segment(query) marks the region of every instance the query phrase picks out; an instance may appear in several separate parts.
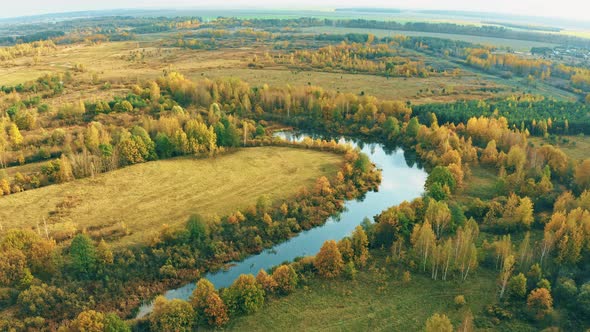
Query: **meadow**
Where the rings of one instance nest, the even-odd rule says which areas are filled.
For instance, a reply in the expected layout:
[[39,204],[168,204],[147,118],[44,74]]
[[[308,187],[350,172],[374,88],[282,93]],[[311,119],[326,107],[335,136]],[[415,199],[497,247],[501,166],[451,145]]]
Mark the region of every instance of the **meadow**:
[[47,219],[50,232],[79,231],[86,228],[91,235],[101,236],[124,229],[122,236],[109,240],[116,246],[144,244],[165,224],[173,227],[183,224],[190,215],[196,213],[206,216],[222,216],[254,204],[261,195],[268,195],[276,202],[289,198],[303,186],[309,186],[322,175],[330,176],[334,174],[342,161],[341,157],[335,154],[306,150],[275,147],[261,147],[244,149],[209,159],[179,158],[139,164],[89,178],[28,191],[0,198],[0,219],[4,228],[30,228],[43,227],[43,219]]
[[530,139],[532,143],[538,146],[549,144],[559,147],[570,158],[575,161],[584,160],[588,155],[588,151],[590,151],[590,137],[580,135],[578,136],[561,136],[557,141],[553,141],[546,138],[540,137],[531,137]]
[[[446,281],[435,281],[420,273],[412,273],[411,281],[403,283],[400,271],[386,265],[383,254],[373,258],[374,267],[359,271],[354,282],[343,278],[328,280],[321,278],[313,278],[304,286],[297,289],[290,296],[270,300],[261,311],[252,315],[240,317],[230,322],[228,329],[232,331],[264,331],[271,330],[294,331],[419,331],[423,329],[425,320],[436,312],[446,314],[451,320],[455,328],[459,327],[465,315],[469,309],[473,312],[475,325],[483,324],[484,319],[477,316],[486,306],[496,299],[496,272],[486,269],[480,269],[464,282],[454,280]],[[516,321],[511,322],[510,327],[525,331],[530,331],[534,329]],[[455,305],[454,298],[458,295],[464,295],[468,306],[460,307]],[[498,327],[493,326],[480,326],[491,331]]]

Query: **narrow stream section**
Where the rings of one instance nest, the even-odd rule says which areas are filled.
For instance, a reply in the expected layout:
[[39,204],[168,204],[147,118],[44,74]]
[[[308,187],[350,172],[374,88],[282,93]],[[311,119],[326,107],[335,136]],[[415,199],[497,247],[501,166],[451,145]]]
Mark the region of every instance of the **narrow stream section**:
[[[260,269],[267,269],[287,261],[292,261],[297,257],[315,255],[326,240],[339,240],[351,233],[357,225],[361,224],[364,218],[371,218],[384,210],[406,200],[410,201],[422,195],[427,174],[411,161],[407,162],[402,149],[387,151],[382,144],[357,142],[348,139],[340,138],[339,142],[360,148],[382,172],[382,181],[378,192],[369,192],[360,200],[345,201],[345,210],[336,217],[330,217],[324,225],[302,232],[285,242],[281,243],[258,254],[231,265],[228,269],[205,274],[204,277],[213,283],[217,289],[230,286],[240,274],[257,274]],[[177,298],[187,300],[195,288],[196,283],[190,283],[179,288],[169,290],[163,294],[168,300]],[[305,136],[287,132],[281,132],[274,135],[292,141],[301,141]],[[140,306],[137,318],[143,317],[152,311],[153,307],[152,302]]]

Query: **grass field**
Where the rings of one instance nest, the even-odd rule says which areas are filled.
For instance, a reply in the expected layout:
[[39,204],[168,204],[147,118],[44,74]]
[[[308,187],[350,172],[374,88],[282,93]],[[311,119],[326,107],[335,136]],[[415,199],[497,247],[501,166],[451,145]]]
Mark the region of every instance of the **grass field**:
[[[485,305],[496,302],[496,272],[480,268],[464,282],[454,281],[434,281],[423,274],[415,273],[409,283],[403,284],[400,276],[388,270],[368,270],[359,272],[355,281],[341,279],[329,280],[314,277],[308,286],[298,289],[291,295],[270,301],[257,314],[241,317],[231,321],[228,329],[235,331],[265,331],[269,330],[284,331],[418,331],[423,329],[426,320],[435,312],[444,313],[450,317],[455,328],[459,326],[467,310],[471,310],[477,323]],[[468,306],[459,309],[453,304],[456,295],[464,295]],[[386,266],[384,258],[379,256],[376,266]],[[524,328],[516,320],[511,323],[513,328]]]
[[277,202],[292,195],[303,186],[313,184],[319,176],[335,174],[342,160],[337,154],[290,148],[265,147],[242,149],[233,153],[211,159],[200,159],[184,158],[144,163],[100,175],[96,177],[42,188],[0,198],[0,220],[4,229],[15,227],[35,228],[45,218],[56,223],[50,225],[50,232],[74,227],[77,231],[86,228],[98,234],[120,229],[124,223],[127,234],[111,240],[117,245],[131,245],[146,242],[164,224],[175,226],[182,224],[190,214],[217,215],[221,216],[255,203],[260,196],[266,194]]
[[574,160],[582,160],[590,157],[590,137],[586,136],[562,136],[569,141],[567,143],[561,140],[556,143],[552,142],[547,139],[540,137],[530,137],[529,140],[537,146],[540,146],[546,144],[550,144],[559,147],[569,157]]
[[407,31],[376,29],[354,28],[328,27],[313,27],[309,28],[303,28],[302,31],[309,33],[327,33],[336,34],[359,33],[370,33],[378,37],[388,37],[397,35],[416,36],[434,37],[439,38],[464,41],[479,44],[500,47],[508,47],[514,49],[515,51],[528,52],[533,47],[552,47],[557,46],[556,44],[500,38],[465,35],[457,34],[409,31]]
[[[85,68],[85,72],[75,74],[78,81],[89,82],[93,79],[132,83],[143,79],[154,79],[160,76],[167,70],[173,70],[184,74],[192,79],[236,77],[248,82],[252,86],[259,86],[265,83],[274,86],[318,85],[328,89],[358,94],[362,92],[381,98],[390,99],[408,100],[415,104],[500,97],[528,91],[535,93],[550,94],[558,98],[567,98],[563,91],[523,86],[519,79],[505,80],[464,66],[458,77],[435,76],[426,78],[389,78],[373,75],[322,72],[318,71],[295,71],[283,66],[266,67],[262,69],[250,69],[247,65],[255,55],[262,58],[267,51],[274,52],[263,46],[212,50],[193,50],[165,47],[157,40],[145,40],[137,42],[109,42],[96,45],[79,45],[59,46],[55,53],[41,56],[35,64],[29,57],[15,59],[0,66],[0,84],[13,85],[36,79],[44,73],[53,72],[64,72],[81,63]],[[95,85],[81,84],[78,91],[68,91],[65,95],[48,100],[49,104],[56,106],[81,99],[106,99],[111,95],[117,93],[116,89],[107,91],[97,90]],[[459,66],[447,59],[436,58],[418,53],[417,57],[424,57],[425,62],[436,67],[453,68]],[[165,40],[172,36],[162,35]]]
[[471,176],[465,181],[466,183],[461,196],[465,196],[478,197],[482,199],[491,199],[495,197],[495,193],[494,186],[498,176],[497,173],[497,169],[493,168],[488,168],[480,166],[471,166]]
[[[482,99],[513,94],[510,89],[506,87],[471,74],[454,77],[403,78],[399,77],[389,78],[374,75],[320,72],[316,71],[293,71],[281,67],[277,68],[254,69],[240,68],[218,68],[191,70],[185,73],[189,78],[196,79],[204,77],[210,78],[231,77],[239,78],[247,82],[252,86],[258,86],[266,83],[272,86],[284,86],[288,84],[292,86],[301,86],[311,84],[331,90],[358,94],[362,92],[384,99],[409,100],[416,104],[435,102],[449,102],[459,99]],[[489,89],[499,89],[500,93],[492,93]],[[482,88],[489,90],[484,92]],[[446,92],[442,93],[443,88]]]

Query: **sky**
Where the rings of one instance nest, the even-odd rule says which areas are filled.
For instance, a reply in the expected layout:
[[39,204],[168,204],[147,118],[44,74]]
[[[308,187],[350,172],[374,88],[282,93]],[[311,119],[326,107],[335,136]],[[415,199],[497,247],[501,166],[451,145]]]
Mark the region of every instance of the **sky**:
[[558,17],[589,21],[590,1],[586,0],[415,0],[411,1],[395,0],[245,0],[104,0],[97,1],[91,0],[20,0],[12,1],[7,0],[0,11],[0,17],[12,17],[73,11],[132,8],[184,8],[239,9],[321,9],[363,7],[415,9],[458,10],[505,13],[530,16]]

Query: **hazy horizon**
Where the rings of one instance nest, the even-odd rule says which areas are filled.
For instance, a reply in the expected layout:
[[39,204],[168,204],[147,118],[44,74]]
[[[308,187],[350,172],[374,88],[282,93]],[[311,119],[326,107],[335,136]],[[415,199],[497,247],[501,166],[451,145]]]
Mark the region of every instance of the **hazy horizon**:
[[[219,2],[208,0],[195,2],[190,0],[141,0],[105,0],[98,2],[84,2],[68,0],[55,0],[50,3],[37,0],[23,0],[12,4],[0,13],[0,18],[15,18],[26,16],[84,11],[130,9],[191,9],[214,10],[250,9],[275,10],[329,10],[337,8],[385,8],[411,10],[442,10],[492,13],[527,16],[550,17],[583,21],[590,21],[587,16],[590,7],[590,3],[581,3],[575,0],[565,0],[558,2],[547,0],[525,0],[521,1],[499,0],[494,2],[482,1],[449,0],[444,2],[433,0],[419,0],[412,2],[412,6],[407,6],[407,2],[399,1],[369,0],[360,4],[356,1],[347,0],[335,1],[287,0],[279,3],[259,0],[246,1],[242,0],[228,0],[224,2],[224,7],[220,8]],[[547,21],[547,25],[551,25],[551,21]]]

